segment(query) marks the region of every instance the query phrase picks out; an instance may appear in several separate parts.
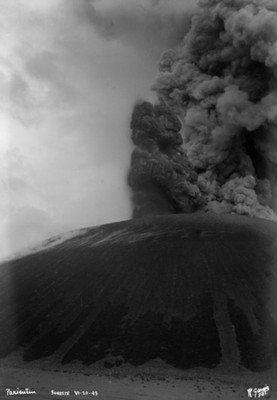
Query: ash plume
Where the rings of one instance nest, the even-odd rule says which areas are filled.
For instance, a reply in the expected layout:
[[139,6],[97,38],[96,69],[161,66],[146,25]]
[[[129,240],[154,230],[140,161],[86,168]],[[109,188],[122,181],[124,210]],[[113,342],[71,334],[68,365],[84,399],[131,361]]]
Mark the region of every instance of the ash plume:
[[135,106],[131,121],[132,139],[136,147],[132,156],[129,183],[133,191],[134,217],[155,213],[180,213],[200,210],[218,213],[234,213],[267,219],[276,220],[277,160],[277,7],[276,1],[264,0],[200,0],[201,11],[192,18],[191,27],[181,43],[162,54],[159,64],[159,72],[152,88],[157,92],[158,104],[143,103]]

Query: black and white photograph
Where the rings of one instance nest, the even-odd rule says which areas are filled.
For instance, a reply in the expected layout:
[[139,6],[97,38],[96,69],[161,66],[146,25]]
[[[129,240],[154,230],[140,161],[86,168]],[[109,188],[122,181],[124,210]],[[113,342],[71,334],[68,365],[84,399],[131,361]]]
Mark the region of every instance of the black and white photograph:
[[277,0],[0,0],[0,369],[0,399],[41,400],[202,400],[277,399]]

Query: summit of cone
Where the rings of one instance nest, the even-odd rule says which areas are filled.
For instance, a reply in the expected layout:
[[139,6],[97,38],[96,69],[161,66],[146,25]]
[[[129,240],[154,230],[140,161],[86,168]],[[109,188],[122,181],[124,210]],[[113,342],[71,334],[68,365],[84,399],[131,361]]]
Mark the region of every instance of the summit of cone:
[[157,357],[178,368],[187,368],[197,366],[215,367],[220,364],[243,365],[252,370],[263,370],[271,367],[277,347],[276,284],[276,271],[277,227],[275,222],[233,215],[220,216],[197,213],[192,214],[170,215],[119,222],[86,229],[61,242],[53,242],[51,246],[4,263],[0,267],[1,281],[1,303],[5,305],[1,317],[1,340],[0,353],[2,358],[23,345],[23,357],[26,362],[50,355],[63,364],[78,360],[86,364],[91,364],[112,355],[120,363],[142,364]]

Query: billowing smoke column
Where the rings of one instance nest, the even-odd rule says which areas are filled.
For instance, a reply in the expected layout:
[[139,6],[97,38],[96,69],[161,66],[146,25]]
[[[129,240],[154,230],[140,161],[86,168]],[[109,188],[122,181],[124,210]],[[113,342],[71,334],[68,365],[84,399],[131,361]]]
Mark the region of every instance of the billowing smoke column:
[[129,183],[133,191],[134,217],[157,213],[176,213],[193,212],[199,210],[218,213],[234,213],[276,220],[277,154],[277,4],[275,0],[200,0],[201,12],[192,19],[191,28],[183,41],[176,48],[168,50],[162,55],[159,66],[159,73],[153,86],[158,98],[158,105],[145,102],[136,106],[132,116],[132,139],[136,147],[132,156]]
[[190,212],[200,206],[201,202],[201,197],[199,189],[197,185],[197,175],[189,163],[182,147],[183,140],[180,131],[182,126],[177,116],[167,107],[163,105],[153,105],[147,102],[144,102],[134,108],[131,125],[132,131],[132,140],[137,147],[132,154],[131,169],[129,176],[129,183],[134,191],[134,217],[141,216],[148,214],[159,213]]

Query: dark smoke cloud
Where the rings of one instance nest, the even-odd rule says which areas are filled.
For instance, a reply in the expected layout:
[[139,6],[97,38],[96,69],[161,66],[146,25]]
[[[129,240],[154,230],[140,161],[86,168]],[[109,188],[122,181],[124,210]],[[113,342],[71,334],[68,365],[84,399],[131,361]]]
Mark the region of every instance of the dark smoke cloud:
[[[135,207],[134,216],[138,215],[137,209],[141,209],[143,214],[144,205],[150,202],[152,208],[157,199],[157,191],[166,205],[164,211],[183,212],[199,209],[220,213],[236,213],[276,220],[277,142],[277,5],[276,1],[224,0],[200,0],[201,12],[192,18],[192,24],[190,30],[179,44],[163,53],[159,66],[160,71],[153,86],[160,103],[153,108],[144,104],[135,108],[132,120],[133,140],[137,148],[133,153],[130,176],[130,184],[134,191]],[[177,122],[175,129],[169,128],[171,141],[161,143],[159,137],[167,133],[167,118],[172,119],[173,113]],[[166,110],[161,118],[155,110]],[[181,170],[176,178],[172,171]],[[155,142],[155,146],[149,146],[150,141]],[[184,186],[178,193],[176,187]],[[150,117],[152,128],[148,129]],[[185,141],[182,146],[181,133]],[[169,179],[168,169],[172,173]],[[161,212],[159,200],[158,212]],[[173,166],[173,159],[177,166]]]
[[186,156],[182,147],[183,140],[180,132],[181,124],[178,118],[168,107],[161,105],[154,106],[148,102],[144,102],[136,106],[133,113],[131,126],[132,130],[132,140],[137,147],[132,154],[131,169],[129,176],[129,184],[134,192],[134,216],[137,217],[147,214],[169,212],[187,212],[192,211],[199,205],[200,193],[196,183],[197,175],[190,166]]

